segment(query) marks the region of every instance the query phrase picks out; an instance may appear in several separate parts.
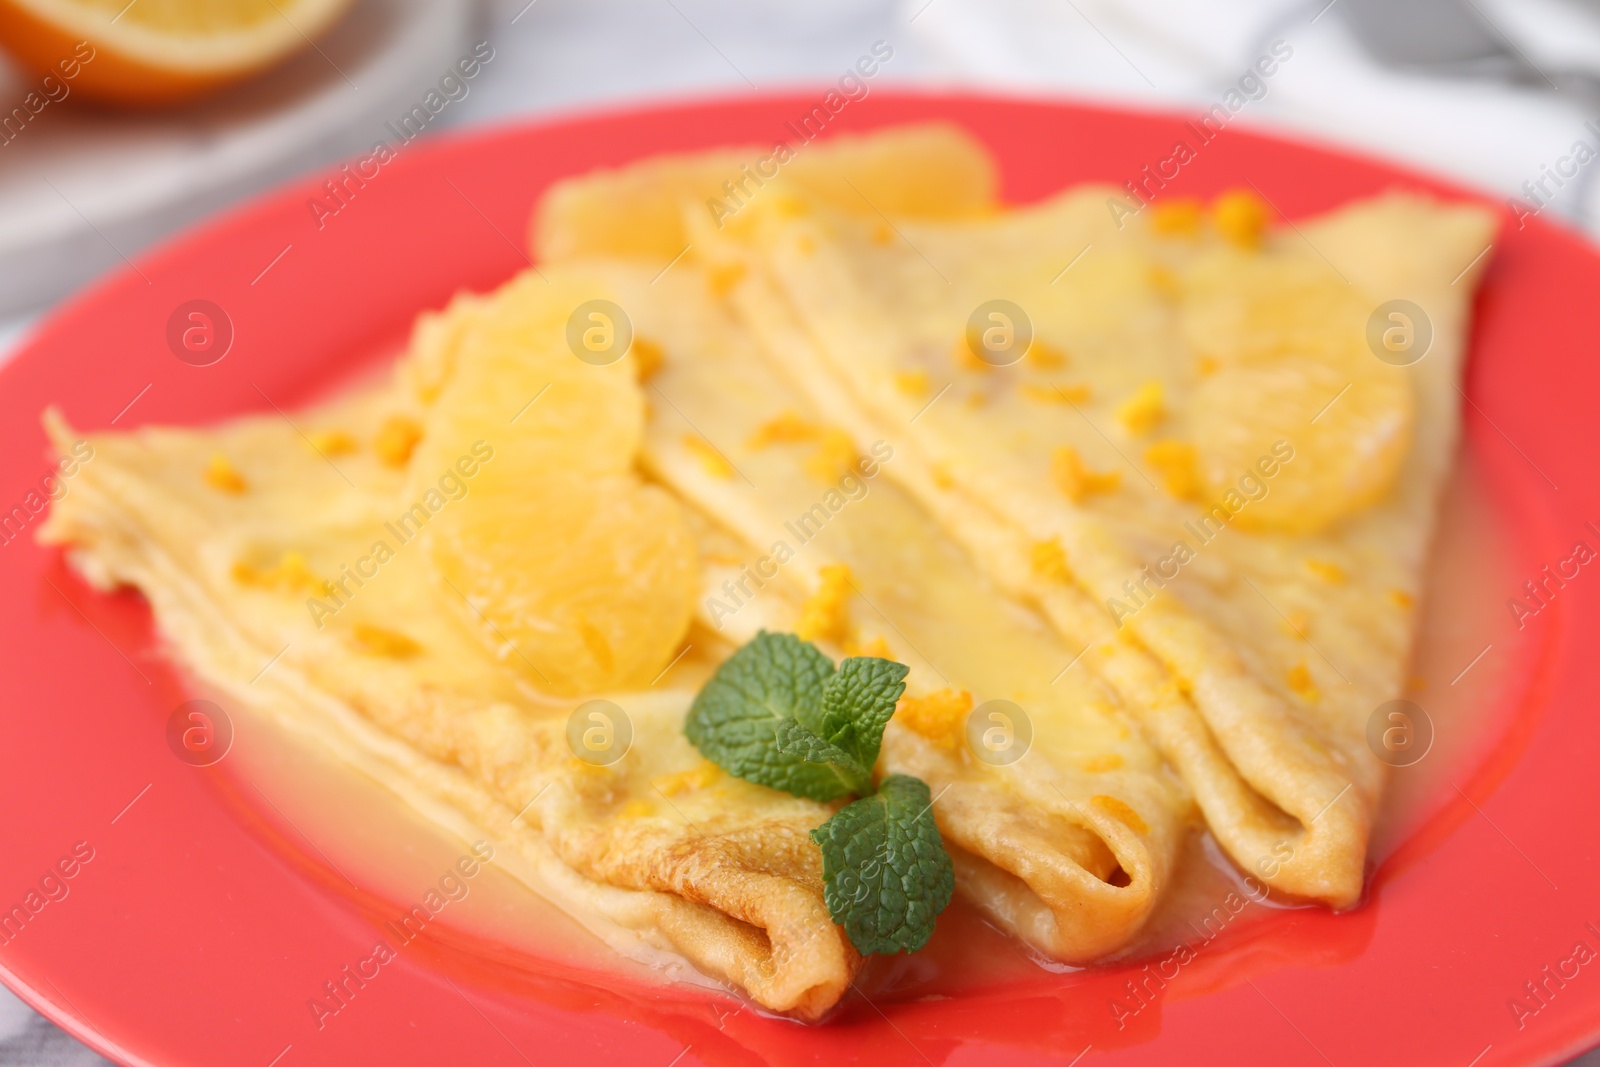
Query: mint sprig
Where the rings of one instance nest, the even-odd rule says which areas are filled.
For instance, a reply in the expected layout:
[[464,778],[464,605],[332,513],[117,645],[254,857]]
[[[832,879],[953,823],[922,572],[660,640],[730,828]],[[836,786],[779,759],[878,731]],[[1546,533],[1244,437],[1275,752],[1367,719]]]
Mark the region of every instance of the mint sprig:
[[823,852],[824,896],[831,915],[862,954],[913,952],[925,945],[953,892],[953,869],[933,818],[930,789],[919,778],[891,774],[874,790],[871,776],[885,728],[905,688],[906,665],[876,657],[847,657],[836,669],[826,654],[794,635],[762,632],[727,660],[701,690],[690,709],[685,732],[702,754],[732,775],[817,801],[859,797],[810,833]]
[[698,694],[687,717],[686,734],[702,753],[730,774],[808,799],[827,802],[867,788],[865,771],[858,764],[852,767],[809,758],[788,727],[784,727],[787,747],[779,745],[779,726],[786,722],[801,726],[810,736],[827,742],[823,734],[823,690],[836,673],[833,661],[813,646],[792,635],[762,633],[724,662]]
[[810,836],[821,847],[824,861],[825,901],[834,920],[843,926],[852,943],[865,955],[919,951],[931,936],[937,915],[949,904],[954,887],[953,868],[931,813],[932,799],[928,785],[918,778],[897,774],[886,776],[875,794],[853,802],[813,831]]
[[846,793],[860,795],[871,791],[871,765],[864,765],[851,753],[810,732],[795,719],[780,719],[775,725],[774,734],[778,752],[784,756],[797,758],[806,763],[826,766],[835,774],[842,791],[837,796]]

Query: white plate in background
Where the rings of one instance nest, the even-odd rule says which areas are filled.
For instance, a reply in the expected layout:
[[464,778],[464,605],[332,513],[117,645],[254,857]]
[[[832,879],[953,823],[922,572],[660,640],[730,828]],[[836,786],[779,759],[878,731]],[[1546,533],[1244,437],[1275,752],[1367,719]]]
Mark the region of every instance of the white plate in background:
[[[327,35],[280,67],[209,100],[165,112],[123,113],[77,106],[73,97],[45,106],[10,142],[0,143],[0,318],[27,312],[68,292],[165,234],[251,192],[318,165],[368,148],[385,134],[384,126],[410,110],[473,45],[474,0],[361,0]],[[20,105],[37,80],[16,69],[0,64],[0,114]]]

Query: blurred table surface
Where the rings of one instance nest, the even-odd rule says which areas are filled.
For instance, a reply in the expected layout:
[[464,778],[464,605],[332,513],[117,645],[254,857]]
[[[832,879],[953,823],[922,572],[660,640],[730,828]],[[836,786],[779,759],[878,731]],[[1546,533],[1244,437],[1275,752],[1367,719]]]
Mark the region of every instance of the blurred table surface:
[[[1240,124],[1313,136],[1451,175],[1496,197],[1530,199],[1527,186],[1579,142],[1600,146],[1581,106],[1541,85],[1441,77],[1387,68],[1366,54],[1333,0],[1073,0],[780,0],[488,0],[479,10],[472,40],[488,40],[496,54],[464,98],[441,114],[441,129],[610,104],[772,90],[830,82],[877,40],[894,46],[877,83],[984,87],[1101,101],[1200,109],[1218,101],[1274,41],[1284,41],[1294,53],[1241,113]],[[1600,69],[1600,17],[1582,0],[1476,0],[1469,5],[1538,69]],[[0,988],[0,1067],[104,1064],[97,1057]],[[0,362],[48,307],[0,320]],[[1572,181],[1547,204],[1550,216],[1577,216],[1582,182]],[[1600,1050],[1572,1063],[1600,1067]]]

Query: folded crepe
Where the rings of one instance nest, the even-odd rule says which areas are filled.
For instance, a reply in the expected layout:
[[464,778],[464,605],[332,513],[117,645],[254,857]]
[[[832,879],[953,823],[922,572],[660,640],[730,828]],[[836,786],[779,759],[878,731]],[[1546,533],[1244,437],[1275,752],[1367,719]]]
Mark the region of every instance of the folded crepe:
[[[744,543],[742,551],[702,553],[709,563],[698,612],[705,627],[742,643],[761,629],[800,632],[836,656],[869,652],[898,659],[911,668],[907,701],[888,726],[880,768],[925,779],[936,797],[932,811],[956,863],[958,892],[1038,951],[1059,960],[1084,963],[1126,945],[1166,893],[1191,803],[1113,694],[1084,671],[1066,671],[1074,657],[1041,617],[997,590],[925,511],[880,473],[898,463],[896,439],[870,442],[858,453],[848,437],[759,355],[759,344],[712,294],[717,280],[692,258],[657,279],[654,268],[622,263],[571,265],[602,276],[638,332],[660,350],[660,363],[649,378],[644,460],[657,479]],[[975,756],[966,736],[968,708],[992,700],[1011,701],[1007,714],[1026,722],[998,724],[1032,735],[994,763]]]
[[657,156],[613,170],[602,169],[555,183],[542,197],[531,223],[530,244],[541,263],[597,256],[637,258],[663,266],[685,251],[690,239],[684,208],[715,225],[735,216],[747,204],[778,189],[789,189],[851,211],[866,210],[868,205],[899,218],[955,218],[985,214],[994,210],[998,174],[986,150],[965,131],[946,123],[923,123],[885,129],[868,135],[841,135],[816,144],[729,147],[700,152]]
[[[681,732],[693,688],[651,686],[684,644],[697,563],[678,504],[631,473],[642,411],[632,360],[606,368],[579,363],[558,328],[590,290],[552,284],[530,273],[488,296],[461,299],[444,315],[425,318],[393,381],[301,415],[248,417],[214,429],[90,434],[97,458],[56,506],[41,538],[68,547],[77,566],[97,587],[134,586],[145,594],[175,658],[229,698],[272,715],[341,751],[425,811],[509,846],[525,860],[518,872],[618,949],[674,973],[707,975],[744,991],[762,1007],[815,1020],[840,998],[862,962],[824,906],[820,854],[807,836],[834,808],[727,777],[701,758]],[[563,572],[603,563],[647,580],[605,584],[578,606],[593,623],[588,631],[561,616],[573,603],[535,604],[504,575],[473,573],[454,549],[489,525],[512,531],[510,552],[535,569],[554,548]],[[556,452],[577,439],[582,484],[601,487],[527,520]],[[483,385],[513,388],[520,379],[548,383],[546,393],[501,391],[484,410]],[[68,448],[75,434],[54,414],[47,421],[56,447]],[[650,540],[605,540],[642,522],[653,530]],[[637,614],[650,632],[618,631],[613,622]],[[674,668],[691,679],[705,658],[694,654]],[[642,674],[626,641],[648,641]]]
[[843,211],[794,190],[759,199],[719,228],[684,214],[715,271],[740,277],[730,296],[771,357],[861,445],[883,438],[905,443],[887,469],[1008,592],[1035,605],[1117,694],[1191,789],[1212,831],[1238,864],[1282,892],[1344,906],[1356,903],[1385,767],[1365,741],[1369,716],[1402,691],[1425,552],[1457,437],[1456,387],[1471,294],[1495,225],[1488,211],[1392,193],[1282,230],[1266,229],[1264,204],[1236,193],[1219,200],[1210,219],[1193,201],[1134,209],[1110,189],[1089,187],[1004,215],[969,221],[883,220]]

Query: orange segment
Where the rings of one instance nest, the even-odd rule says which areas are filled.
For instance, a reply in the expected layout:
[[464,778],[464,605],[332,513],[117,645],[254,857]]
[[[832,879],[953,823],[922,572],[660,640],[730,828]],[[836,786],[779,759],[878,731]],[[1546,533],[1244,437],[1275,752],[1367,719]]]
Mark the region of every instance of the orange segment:
[[1188,275],[1182,328],[1193,347],[1214,357],[1217,368],[1200,380],[1192,397],[1191,426],[1202,478],[1211,494],[1226,501],[1242,527],[1309,535],[1376,502],[1390,490],[1408,450],[1415,417],[1415,401],[1406,371],[1380,362],[1365,345],[1365,325],[1371,306],[1313,252],[1262,257],[1225,249],[1199,262]]
[[550,283],[527,271],[473,308],[454,343],[449,368],[443,372],[411,467],[415,476],[430,484],[482,441],[494,450],[494,466],[523,469],[613,472],[629,468],[643,440],[643,392],[626,358],[600,367],[578,359],[566,345],[567,321],[578,306],[601,295],[598,289],[566,278]]
[[1194,423],[1203,479],[1219,500],[1230,493],[1250,500],[1242,509],[1229,502],[1241,527],[1309,534],[1377,502],[1390,490],[1409,447],[1415,408],[1408,380],[1368,355],[1366,363],[1331,364],[1315,358],[1289,359],[1224,369],[1202,382],[1195,395]]
[[602,294],[566,277],[547,281],[531,273],[509,283],[481,305],[459,338],[410,466],[417,494],[448,479],[465,488],[428,521],[429,557],[441,594],[499,655],[536,687],[564,696],[648,685],[679,650],[692,613],[697,566],[694,544],[677,501],[635,474],[643,417],[642,389],[626,359],[601,367],[583,362],[567,347],[565,325],[574,308]]
[[449,599],[500,657],[544,691],[569,695],[647,685],[680,648],[690,620],[697,577],[693,542],[676,502],[661,490],[640,484],[631,474],[604,475],[494,471],[492,464],[478,476],[486,482],[453,513],[446,510],[432,526],[430,559]]

